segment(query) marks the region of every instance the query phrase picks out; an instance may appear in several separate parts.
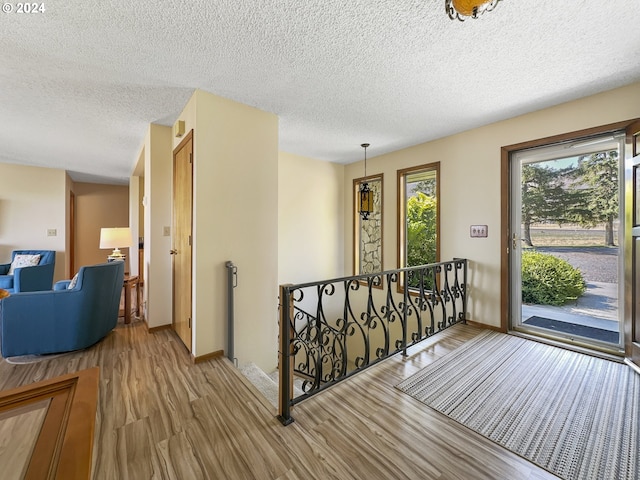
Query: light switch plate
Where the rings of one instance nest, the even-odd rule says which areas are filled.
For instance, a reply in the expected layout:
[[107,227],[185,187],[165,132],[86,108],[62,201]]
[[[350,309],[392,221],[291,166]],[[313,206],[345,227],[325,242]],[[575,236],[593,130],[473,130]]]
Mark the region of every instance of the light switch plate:
[[164,226],[163,229],[163,236],[169,236],[171,235],[171,231],[170,226]]
[[482,237],[480,238],[488,237],[488,226],[486,225],[471,225],[470,230],[470,236],[473,237]]
[[47,236],[57,236],[57,229],[47,229]]

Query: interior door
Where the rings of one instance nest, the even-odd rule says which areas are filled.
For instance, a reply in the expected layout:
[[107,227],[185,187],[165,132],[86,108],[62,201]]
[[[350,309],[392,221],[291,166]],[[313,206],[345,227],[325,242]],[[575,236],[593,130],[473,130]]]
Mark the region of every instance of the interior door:
[[173,230],[172,235],[173,303],[173,328],[189,351],[192,349],[192,327],[191,323],[192,311],[192,221],[193,199],[193,129],[174,151],[173,158]]
[[630,192],[631,200],[630,204],[632,224],[628,247],[631,251],[630,271],[625,272],[627,276],[631,278],[631,285],[629,299],[631,303],[630,314],[625,317],[625,353],[627,361],[640,369],[640,121],[636,121],[626,129],[626,152],[627,162],[626,175],[629,185],[626,191]]

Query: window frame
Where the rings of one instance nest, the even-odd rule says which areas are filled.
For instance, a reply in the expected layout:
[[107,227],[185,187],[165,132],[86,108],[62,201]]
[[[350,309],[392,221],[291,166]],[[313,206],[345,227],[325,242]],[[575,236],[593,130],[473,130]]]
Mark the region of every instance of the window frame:
[[[435,171],[436,186],[436,263],[440,262],[441,242],[440,216],[441,210],[440,161],[430,163],[397,170],[397,268],[399,269],[407,267],[407,228],[406,205],[407,201],[406,194],[406,177],[410,175],[427,171]],[[398,292],[404,293],[404,281],[405,275],[401,275],[400,281],[398,283]],[[410,293],[415,290],[410,288]]]

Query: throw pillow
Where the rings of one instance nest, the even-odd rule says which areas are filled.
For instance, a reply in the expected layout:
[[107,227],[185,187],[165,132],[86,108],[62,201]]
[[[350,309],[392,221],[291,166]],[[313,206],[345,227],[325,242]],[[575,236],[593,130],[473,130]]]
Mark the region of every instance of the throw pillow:
[[17,268],[32,266],[36,266],[39,264],[41,256],[40,254],[16,254],[13,260],[9,269],[8,274],[10,275],[14,274],[14,270]]
[[76,286],[78,278],[78,273],[76,273],[69,284],[67,288],[68,289],[72,289]]

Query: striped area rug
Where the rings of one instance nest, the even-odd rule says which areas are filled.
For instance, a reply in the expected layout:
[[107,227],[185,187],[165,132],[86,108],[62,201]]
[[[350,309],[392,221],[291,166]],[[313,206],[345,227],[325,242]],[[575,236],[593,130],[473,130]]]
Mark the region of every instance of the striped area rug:
[[625,365],[596,358],[513,336],[492,332],[484,332],[471,341],[400,383],[397,388],[438,411],[564,479],[640,479],[640,376]]

